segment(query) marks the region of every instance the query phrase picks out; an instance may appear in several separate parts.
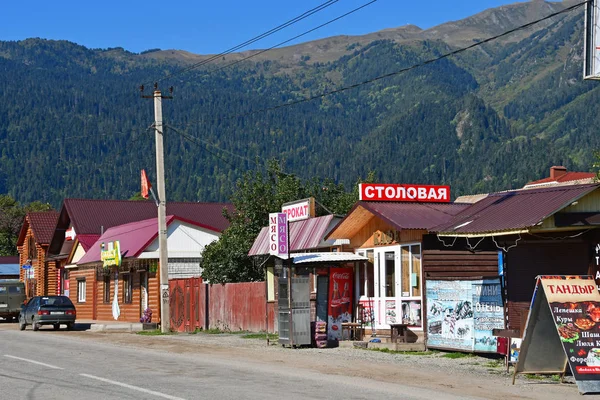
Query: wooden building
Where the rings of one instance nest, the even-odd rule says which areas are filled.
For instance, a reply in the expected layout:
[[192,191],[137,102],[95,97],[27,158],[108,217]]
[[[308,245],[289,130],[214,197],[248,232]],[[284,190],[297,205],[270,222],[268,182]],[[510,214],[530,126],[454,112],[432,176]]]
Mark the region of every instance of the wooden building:
[[19,265],[26,267],[21,269],[19,279],[26,283],[26,292],[28,297],[39,295],[54,295],[58,293],[56,282],[57,282],[56,271],[54,268],[47,268],[46,259],[47,250],[56,227],[59,213],[53,211],[48,211],[44,212],[30,212],[26,214],[18,239],[17,244],[19,255]]
[[460,204],[404,202],[359,201],[342,221],[328,234],[327,239],[339,239],[348,238],[355,252],[369,259],[357,269],[355,278],[358,301],[364,311],[363,322],[371,331],[390,331],[390,324],[405,324],[410,331],[409,340],[422,342],[424,338],[423,329],[423,305],[424,299],[422,257],[422,240],[432,227],[447,221],[468,206]]
[[[54,271],[56,278],[57,293],[70,295],[70,272],[76,267],[77,263],[93,245],[103,233],[112,227],[157,217],[157,208],[154,202],[150,201],[109,200],[95,199],[65,199],[61,208],[55,229],[52,234],[46,260],[48,271]],[[168,202],[166,212],[170,215],[175,215],[195,223],[212,231],[220,232],[230,225],[222,213],[223,209],[233,211],[233,205],[226,203]],[[190,274],[180,268],[174,267],[174,277],[184,277]]]
[[[75,266],[69,268],[70,298],[76,306],[79,319],[106,320],[112,319],[130,322],[139,322],[148,308],[152,311],[152,322],[160,322],[160,310],[161,304],[159,300],[160,270],[158,247],[158,220],[154,218],[111,228],[105,232],[77,262]],[[200,277],[202,272],[201,265],[201,255],[204,247],[221,236],[219,231],[206,228],[197,223],[174,216],[167,216],[167,227],[168,267],[170,277]],[[101,248],[109,250],[111,245],[118,242],[121,261],[116,265],[108,266],[103,262]]]
[[599,285],[598,260],[600,249],[600,185],[596,183],[532,188],[490,194],[443,224],[432,229],[436,234],[426,237],[424,252],[424,269],[427,279],[449,279],[458,280],[476,277],[501,277],[505,306],[505,327],[522,333],[529,309],[535,285],[535,278],[539,275],[594,275]]

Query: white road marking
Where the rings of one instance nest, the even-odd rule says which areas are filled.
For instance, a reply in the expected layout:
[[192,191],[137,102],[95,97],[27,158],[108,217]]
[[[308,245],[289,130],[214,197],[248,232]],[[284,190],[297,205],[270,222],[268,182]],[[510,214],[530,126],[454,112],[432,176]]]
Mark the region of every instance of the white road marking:
[[171,400],[184,400],[184,399],[166,394],[139,387],[119,382],[104,378],[92,375],[86,374],[78,374],[81,376],[101,381],[107,383],[123,387],[159,397],[165,398]]
[[27,362],[43,366],[53,369],[63,370],[63,368],[56,366],[48,364],[33,360],[23,358],[10,355],[4,355],[4,357],[10,358]]

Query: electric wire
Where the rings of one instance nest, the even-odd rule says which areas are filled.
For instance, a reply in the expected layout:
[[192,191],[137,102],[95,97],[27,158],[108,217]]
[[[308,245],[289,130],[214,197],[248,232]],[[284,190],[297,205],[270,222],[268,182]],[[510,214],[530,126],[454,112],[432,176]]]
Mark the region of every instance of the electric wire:
[[213,61],[225,55],[232,53],[269,36],[284,29],[325,9],[338,2],[340,0],[329,0],[305,12],[287,21],[282,24],[233,47],[218,54],[212,56],[207,59],[200,61],[173,73],[151,82],[152,83],[158,83],[170,78],[180,75]]
[[[456,55],[519,31],[526,29],[542,22],[572,11],[588,3],[591,0],[587,0],[568,7],[560,11],[552,13],[546,16],[509,30],[497,35],[485,39],[471,45],[448,52],[442,55],[387,74],[381,75],[374,78],[333,90],[316,95],[266,108],[256,110],[241,114],[222,117],[221,119],[227,119],[244,118],[253,115],[281,109],[308,102],[328,96],[350,90],[359,87],[384,79],[398,75]],[[195,124],[190,122],[188,125]]]
[[316,27],[311,29],[291,38],[265,49],[241,59],[233,62],[224,66],[220,67],[213,71],[210,73],[213,74],[224,69],[240,63],[254,57],[293,41],[299,38],[315,31],[321,28],[339,20],[360,10],[374,3],[379,0],[371,0],[371,1],[348,12],[324,23]]

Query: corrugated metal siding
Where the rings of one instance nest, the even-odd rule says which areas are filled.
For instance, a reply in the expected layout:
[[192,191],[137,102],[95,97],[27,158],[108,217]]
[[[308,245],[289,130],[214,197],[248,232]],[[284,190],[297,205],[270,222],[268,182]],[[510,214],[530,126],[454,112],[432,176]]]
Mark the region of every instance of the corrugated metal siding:
[[447,222],[432,228],[433,232],[452,234],[476,234],[518,230],[532,227],[550,215],[560,210],[581,197],[597,189],[600,185],[595,184],[591,185],[579,185],[526,190],[521,190],[491,194],[486,198],[474,204],[457,215]]
[[[290,231],[289,235],[291,251],[305,250],[317,248],[325,236],[330,223],[334,216],[326,216],[291,222],[289,226]],[[269,244],[268,227],[263,227],[254,242],[249,252],[249,256],[258,255],[262,255],[269,254]]]
[[210,303],[209,308],[210,326],[234,331],[245,330],[256,332],[262,331],[266,329],[265,322],[265,308],[266,304],[264,282],[257,282],[255,283],[236,283],[224,285],[212,285],[210,289]]
[[528,310],[536,283],[536,275],[584,275],[588,273],[589,262],[591,258],[590,247],[585,243],[566,243],[562,242],[545,243],[541,242],[533,244],[522,244],[510,250],[506,255],[506,269],[505,280],[507,291],[509,329],[522,329],[521,315]]

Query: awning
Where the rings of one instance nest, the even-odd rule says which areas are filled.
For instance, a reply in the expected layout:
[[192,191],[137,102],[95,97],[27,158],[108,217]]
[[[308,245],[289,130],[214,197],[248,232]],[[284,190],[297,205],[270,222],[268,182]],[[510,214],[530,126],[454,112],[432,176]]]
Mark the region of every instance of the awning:
[[362,261],[366,261],[369,259],[367,257],[352,253],[346,252],[322,252],[318,253],[299,253],[291,254],[292,259],[294,265],[300,264],[319,263],[351,262]]
[[[305,220],[290,222],[290,245],[291,251],[307,250],[335,246],[335,240],[325,241],[324,238],[337,224],[342,219],[331,214],[326,216],[312,218]],[[255,240],[253,245],[248,254],[249,256],[264,255],[269,254],[269,244],[268,227],[263,227],[261,231]]]

